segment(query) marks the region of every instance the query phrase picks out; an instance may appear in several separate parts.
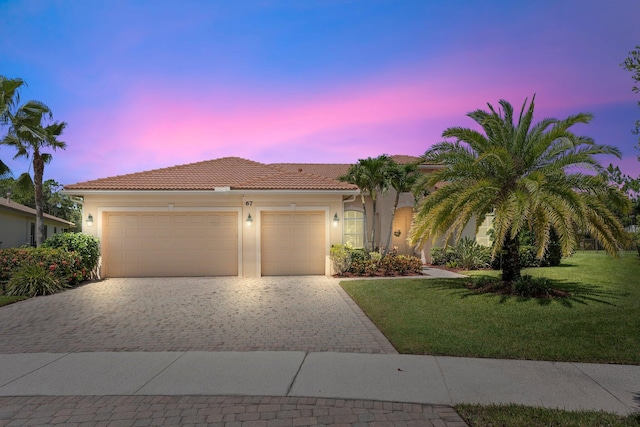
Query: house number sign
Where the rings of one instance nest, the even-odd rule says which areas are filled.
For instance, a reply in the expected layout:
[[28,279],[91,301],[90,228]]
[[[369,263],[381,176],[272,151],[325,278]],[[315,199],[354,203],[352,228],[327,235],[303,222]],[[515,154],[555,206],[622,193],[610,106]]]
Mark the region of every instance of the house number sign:
[[252,206],[253,202],[251,201],[246,201],[245,204],[247,206]]

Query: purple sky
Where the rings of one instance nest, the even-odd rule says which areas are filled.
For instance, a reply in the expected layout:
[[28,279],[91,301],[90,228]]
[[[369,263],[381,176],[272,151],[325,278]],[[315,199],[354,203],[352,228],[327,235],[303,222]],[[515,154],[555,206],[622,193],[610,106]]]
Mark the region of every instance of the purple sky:
[[[21,100],[38,99],[51,107],[55,119],[69,123],[62,140],[68,143],[67,150],[54,153],[53,161],[45,170],[45,178],[53,178],[63,184],[227,156],[238,156],[262,162],[351,162],[385,153],[420,155],[439,140],[445,127],[474,125],[464,114],[504,98],[519,109],[525,98],[536,94],[537,120],[549,116],[560,118],[582,111],[595,113],[592,124],[575,128],[576,132],[622,149],[625,159],[602,158],[602,164],[619,163],[625,173],[637,176],[640,172],[632,126],[640,116],[630,74],[618,66],[640,41],[639,0],[435,1],[385,0],[123,1],[6,1],[0,0],[0,75],[22,78],[28,83]],[[17,175],[28,169],[28,162],[11,162],[14,151],[0,147],[0,156]]]

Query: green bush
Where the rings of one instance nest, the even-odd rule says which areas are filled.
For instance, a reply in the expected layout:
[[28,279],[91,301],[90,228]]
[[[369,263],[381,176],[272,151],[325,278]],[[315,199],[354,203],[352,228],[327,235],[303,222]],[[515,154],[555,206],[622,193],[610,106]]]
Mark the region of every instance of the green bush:
[[421,272],[422,265],[421,260],[415,257],[402,255],[389,254],[383,257],[379,252],[368,252],[363,249],[355,249],[348,245],[333,245],[330,251],[330,257],[335,273],[339,275],[372,276],[391,276],[413,274]]
[[336,274],[340,275],[344,275],[350,269],[352,261],[352,248],[348,245],[337,244],[332,246],[330,250],[330,259],[332,263],[333,268]]
[[60,291],[69,286],[66,282],[56,275],[55,271],[38,264],[27,264],[22,266],[13,274],[6,287],[6,295],[11,296],[26,296],[31,297],[52,294]]
[[99,239],[83,233],[60,233],[52,236],[45,241],[41,246],[47,248],[61,248],[71,252],[76,252],[81,258],[81,264],[88,274],[94,273],[97,268],[100,254]]
[[559,238],[552,228],[550,236],[550,241],[542,261],[542,266],[549,266],[554,267],[560,265],[562,257],[562,249],[561,244]]
[[491,259],[490,248],[479,245],[473,238],[466,237],[461,239],[455,247],[455,251],[454,251],[457,263],[462,268],[466,270],[474,270],[488,267]]
[[445,265],[447,261],[446,262],[446,257],[445,248],[441,247],[432,247],[430,252],[431,258],[431,264],[434,265]]
[[491,248],[480,245],[472,238],[466,237],[459,241],[458,245],[450,246],[445,248],[435,247],[431,249],[431,263],[434,265],[444,265],[450,268],[462,268],[467,270],[471,270],[485,268],[489,266],[491,259]]
[[24,267],[33,265],[38,266],[50,271],[65,284],[75,285],[85,278],[87,271],[82,267],[80,257],[74,252],[70,252],[64,249],[41,248],[12,248],[0,250],[0,282],[6,283],[20,270]]

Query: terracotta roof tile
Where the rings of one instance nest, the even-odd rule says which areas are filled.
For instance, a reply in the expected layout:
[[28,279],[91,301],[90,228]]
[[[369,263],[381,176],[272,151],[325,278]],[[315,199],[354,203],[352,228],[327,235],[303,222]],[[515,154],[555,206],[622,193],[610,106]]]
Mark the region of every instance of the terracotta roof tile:
[[[346,175],[351,164],[315,163],[274,163],[269,165],[293,171],[300,171],[331,178],[337,179],[341,176]],[[391,157],[397,164],[404,164],[417,163],[421,160],[419,157],[407,155],[392,155]]]
[[65,186],[65,190],[213,190],[217,187],[228,187],[236,189],[327,190],[354,190],[354,186],[321,176],[310,174],[303,176],[296,174],[290,174],[282,168],[236,157],[226,157],[218,159],[111,177],[82,182]]

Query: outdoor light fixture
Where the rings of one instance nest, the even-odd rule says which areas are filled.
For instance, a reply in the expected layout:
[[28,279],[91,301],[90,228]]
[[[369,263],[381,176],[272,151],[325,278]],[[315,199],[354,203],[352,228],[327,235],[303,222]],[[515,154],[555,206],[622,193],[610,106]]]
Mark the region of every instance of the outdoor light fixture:
[[247,225],[250,226],[253,221],[253,219],[250,213],[249,213],[246,220]]
[[339,221],[339,217],[338,217],[337,213],[335,213],[333,219],[333,226],[335,227],[337,226]]
[[91,227],[93,224],[93,216],[90,214],[89,214],[86,220],[86,222],[87,226]]

